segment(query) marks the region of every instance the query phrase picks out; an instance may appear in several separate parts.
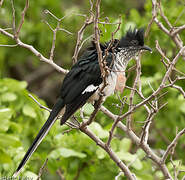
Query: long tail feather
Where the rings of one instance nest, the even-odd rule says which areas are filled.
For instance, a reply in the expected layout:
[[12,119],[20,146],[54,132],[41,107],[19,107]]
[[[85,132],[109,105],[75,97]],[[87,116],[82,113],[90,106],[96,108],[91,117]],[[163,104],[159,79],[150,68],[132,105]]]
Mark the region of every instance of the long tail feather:
[[16,171],[13,176],[13,177],[17,177],[17,176],[20,172],[23,167],[37,148],[42,141],[43,139],[47,134],[52,126],[55,122],[57,118],[58,113],[59,113],[64,106],[65,105],[62,99],[60,97],[57,102],[54,106],[50,114],[50,115],[45,123],[40,130],[38,134],[34,140],[32,144],[26,153],[24,157],[18,167]]

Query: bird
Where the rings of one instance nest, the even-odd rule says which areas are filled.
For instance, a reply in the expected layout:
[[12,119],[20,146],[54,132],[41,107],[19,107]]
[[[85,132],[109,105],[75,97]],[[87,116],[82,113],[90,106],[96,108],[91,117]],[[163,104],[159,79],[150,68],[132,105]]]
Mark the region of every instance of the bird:
[[[66,124],[64,123],[80,108],[88,101],[95,102],[99,99],[100,95],[100,90],[103,85],[103,80],[99,63],[98,58],[98,54],[95,43],[92,42],[91,46],[87,48],[84,52],[79,58],[77,62],[73,65],[71,69],[66,75],[61,86],[59,97],[53,107],[47,120],[42,127],[33,142],[24,156],[17,169],[13,175],[13,177],[17,177],[20,172],[26,163],[37,148],[43,139],[47,134],[59,115],[61,116],[60,125]],[[136,56],[142,51],[152,51],[152,49],[144,44],[144,28],[138,28],[140,29],[135,28],[133,29],[129,28],[124,35],[120,40],[116,39],[105,43],[100,43],[100,47],[102,52],[102,56],[105,57],[106,68],[108,66],[109,72],[106,80],[107,84],[103,91],[104,100],[114,92],[119,83],[119,79],[122,79],[124,73],[127,67],[128,62]]]

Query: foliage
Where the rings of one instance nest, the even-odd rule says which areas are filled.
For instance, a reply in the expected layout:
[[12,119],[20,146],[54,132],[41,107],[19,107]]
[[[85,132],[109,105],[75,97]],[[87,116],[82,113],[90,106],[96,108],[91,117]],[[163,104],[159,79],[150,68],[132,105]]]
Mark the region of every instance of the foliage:
[[[45,110],[41,110],[38,106],[32,99],[28,97],[29,92],[27,89],[39,95],[42,94],[40,89],[49,89],[48,85],[54,83],[54,80],[60,81],[59,75],[45,76],[43,82],[36,80],[32,87],[24,81],[18,81],[14,79],[24,80],[37,69],[41,69],[43,65],[39,60],[26,50],[19,47],[10,48],[4,47],[0,47],[0,127],[0,177],[7,176],[11,176],[26,151],[40,128],[47,118],[48,114]],[[85,135],[75,129],[68,133],[62,133],[69,128],[66,126],[60,127],[59,122],[57,122],[52,129],[26,166],[23,176],[31,176],[37,177],[38,172],[47,157],[48,158],[47,171],[43,173],[43,179],[59,179],[58,171],[68,180],[77,179],[83,180],[88,179],[114,179],[119,173],[119,169],[103,150],[99,148],[96,144]],[[43,21],[43,18],[50,23],[52,27],[56,27],[56,20],[43,13],[44,9],[48,9],[58,17],[61,17],[72,12],[79,13],[88,13],[89,5],[86,1],[48,1],[41,0],[39,1],[30,1],[30,7],[26,15],[20,36],[22,41],[31,44],[47,57],[51,48],[52,34],[49,28]],[[150,145],[157,154],[160,154],[174,138],[176,134],[176,126],[179,130],[185,127],[185,102],[183,96],[176,90],[172,89],[168,89],[168,93],[160,100],[161,104],[168,102],[167,106],[160,110],[154,120],[149,141]],[[160,45],[164,50],[169,58],[172,59],[178,50],[173,42],[153,23],[149,36],[146,39],[146,44],[153,48],[153,54],[144,54],[142,58],[142,81],[144,96],[151,95],[152,91],[148,81],[155,90],[158,87],[165,71],[160,60],[160,56],[155,49],[155,40],[159,40]],[[146,28],[151,18],[151,12],[152,8],[151,1],[147,0],[142,8],[142,10],[134,6],[134,1],[123,1],[119,0],[115,1],[106,0],[102,2],[102,21],[107,15],[112,23],[118,22],[118,15],[121,14],[122,20],[120,31],[116,34],[116,38],[120,38],[130,26],[144,27]],[[146,154],[132,143],[118,128],[111,145],[116,154],[125,162],[136,175],[138,179],[158,179],[163,178],[162,174],[150,160],[146,158]],[[71,64],[71,59],[75,45],[76,38],[75,34],[79,29],[84,21],[83,17],[72,14],[62,21],[62,27],[74,33],[72,36],[60,31],[57,35],[55,57],[55,62],[65,68],[70,68]],[[174,1],[169,1],[165,0],[162,2],[164,11],[172,24],[177,26],[184,24],[184,8],[182,0]],[[99,112],[94,123],[90,124],[90,129],[104,141],[107,140],[112,123],[110,119],[101,112]],[[178,142],[176,149],[175,157],[173,162],[179,170],[185,170],[185,158],[183,149],[185,145],[183,136]],[[10,26],[12,14],[10,1],[5,1],[0,12],[0,16],[5,18],[0,19],[0,25],[5,28]],[[133,124],[133,128],[138,135],[141,130],[142,123],[146,118],[146,114],[142,107],[133,115],[136,120]],[[103,104],[112,112],[119,114],[119,108],[120,102],[117,95],[113,95]],[[116,25],[100,25],[102,42],[108,41],[111,37],[111,32],[115,30]],[[20,1],[15,1],[16,13],[16,21],[19,22],[21,12],[24,7],[24,3]],[[5,36],[0,35],[0,44],[13,44],[14,42]],[[184,72],[184,62],[181,58],[177,63],[176,68]],[[127,81],[127,85],[132,85],[135,73],[131,72]],[[92,111],[92,105],[86,105],[85,110],[86,116],[90,115]],[[84,39],[93,33],[92,26],[85,31]],[[128,97],[130,90],[125,90],[123,94],[118,94],[122,97]],[[168,168],[173,175],[173,166],[168,159]],[[184,80],[177,84],[185,90],[185,85]],[[185,42],[185,32],[181,32],[181,39]],[[140,102],[140,97],[135,97],[134,103]],[[36,98],[41,104],[46,104],[43,100]],[[128,111],[128,105],[125,105],[123,112]],[[51,94],[52,88],[49,93],[56,97],[55,92]],[[134,63],[134,60],[129,65],[130,68]],[[183,171],[179,178],[184,176]],[[124,174],[119,179],[124,179]],[[75,115],[79,117],[79,111]]]
[[[61,134],[67,127],[60,127],[58,122],[52,129],[51,131],[39,148],[27,166],[23,176],[32,175],[37,172],[44,158],[49,157],[48,168],[55,178],[56,169],[57,170],[61,168],[66,179],[73,179],[81,170],[80,179],[96,179],[101,179],[102,175],[106,178],[114,178],[118,172],[118,168],[116,166],[108,157],[104,151],[97,147],[95,143],[90,140],[87,136],[75,130],[68,134]],[[21,82],[7,78],[0,80],[0,102],[1,106],[0,113],[0,121],[1,125],[0,134],[0,161],[1,165],[0,167],[1,177],[6,176],[11,176],[13,172],[22,158],[26,150],[32,141],[35,134],[48,116],[47,112],[40,109],[28,96],[28,91],[26,90],[27,82]],[[130,139],[124,138],[120,141],[115,139],[112,145],[114,149],[121,158],[130,164],[135,158],[138,158],[135,163],[131,165],[134,169],[138,170],[142,169],[143,166],[141,161],[143,152],[138,152],[138,157],[136,154],[132,155],[129,151],[131,144]],[[102,128],[100,124],[95,122],[90,125],[90,129],[95,132],[95,134],[104,139],[108,138],[108,132]],[[85,112],[89,113],[90,106],[85,106]],[[44,104],[44,101],[39,100],[40,103]]]

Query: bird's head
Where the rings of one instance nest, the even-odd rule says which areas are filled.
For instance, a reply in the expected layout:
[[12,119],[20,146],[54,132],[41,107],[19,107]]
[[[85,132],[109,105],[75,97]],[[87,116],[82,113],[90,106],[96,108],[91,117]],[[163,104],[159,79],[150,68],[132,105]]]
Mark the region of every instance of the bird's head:
[[118,50],[118,53],[120,57],[124,59],[129,60],[134,57],[138,55],[140,51],[146,50],[151,52],[153,50],[149,47],[144,45],[144,30],[143,28],[137,29],[136,28],[132,30],[131,28],[125,33],[127,34],[123,37],[121,39],[116,49]]

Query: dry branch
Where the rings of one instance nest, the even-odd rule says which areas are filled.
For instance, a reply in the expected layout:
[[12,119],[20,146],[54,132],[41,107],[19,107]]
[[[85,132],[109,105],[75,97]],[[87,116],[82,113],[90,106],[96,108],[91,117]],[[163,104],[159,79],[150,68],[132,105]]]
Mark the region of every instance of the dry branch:
[[[68,70],[66,70],[62,68],[42,55],[42,54],[31,45],[24,43],[18,38],[14,41],[16,41],[17,45],[26,49],[27,49],[40,59],[42,61],[49,64],[59,72],[64,73],[62,74],[67,74]],[[13,35],[1,28],[0,29],[0,33],[1,33],[8,37],[12,39],[14,39],[14,35]]]
[[179,139],[185,132],[185,128],[179,132],[174,139],[167,148],[162,158],[161,159],[161,163],[165,163],[166,160],[168,156],[172,150],[174,148],[175,148],[176,145]]
[[131,172],[127,166],[120,160],[112,150],[112,149],[105,145],[107,144],[104,143],[94,134],[86,127],[82,127],[79,129],[83,132],[96,142],[96,144],[106,151],[110,157],[118,166],[124,173],[126,177],[130,180],[136,180],[136,176],[132,173]]
[[83,37],[85,29],[94,22],[94,15],[92,11],[93,9],[93,3],[91,1],[91,0],[90,1],[90,14],[89,18],[87,15],[82,15],[87,18],[85,19],[84,23],[80,29],[77,34],[77,39],[75,48],[74,53],[72,58],[73,62],[73,63],[77,62],[79,52],[82,46],[87,39],[91,38],[91,36],[86,39],[82,42]]
[[[117,115],[111,112],[102,105],[103,95],[100,95],[99,102],[95,105],[95,109],[87,121],[76,125],[70,122],[65,123],[72,128],[77,128],[88,136],[99,146],[106,151],[109,156],[117,165],[128,179],[135,180],[136,178],[134,174],[129,169],[116,155],[112,150],[110,146],[115,128],[118,127],[131,139],[131,141],[145,151],[147,157],[151,159],[156,164],[163,174],[165,178],[172,180],[173,178],[166,166],[166,160],[171,151],[174,150],[179,138],[185,133],[185,129],[181,130],[176,136],[172,142],[170,143],[162,157],[160,157],[152,151],[148,143],[148,139],[150,134],[149,129],[154,117],[159,111],[162,108],[167,104],[167,102],[160,106],[158,100],[166,94],[159,95],[163,90],[170,87],[178,90],[183,96],[185,99],[185,92],[182,87],[175,84],[178,80],[185,80],[185,74],[174,67],[181,56],[185,59],[185,47],[179,35],[179,33],[185,29],[185,24],[178,27],[173,26],[163,12],[160,1],[152,0],[152,17],[145,34],[146,37],[149,34],[152,24],[156,23],[161,31],[168,35],[174,42],[179,50],[179,51],[173,59],[168,58],[165,54],[157,41],[156,42],[156,48],[158,52],[162,57],[161,61],[165,67],[166,71],[159,86],[155,91],[149,82],[149,85],[153,92],[147,97],[144,96],[142,90],[142,85],[140,80],[141,72],[141,64],[139,58],[136,62],[136,66],[131,69],[136,69],[136,76],[132,87],[125,86],[131,91],[130,96],[129,109],[125,114]],[[106,85],[106,77],[108,74],[105,61],[107,52],[114,40],[114,35],[119,29],[121,22],[116,23],[104,22],[100,22],[100,6],[101,0],[96,0],[95,13],[93,11],[94,6],[91,0],[90,1],[90,12],[89,16],[85,15],[80,15],[86,18],[78,33],[76,45],[73,57],[72,56],[73,62],[77,61],[79,51],[84,43],[86,41],[93,36],[97,51],[99,63],[104,85],[99,92],[102,92]],[[29,6],[29,1],[26,0],[25,8],[22,12],[20,23],[16,31],[14,0],[11,0],[12,10],[12,28],[13,32],[12,34],[8,32],[9,28],[6,29],[0,28],[0,33],[14,40],[16,44],[11,45],[5,44],[6,45],[0,44],[0,47],[12,47],[19,46],[27,49],[40,59],[42,61],[49,64],[58,71],[65,74],[69,71],[62,68],[53,62],[56,38],[57,31],[63,31],[70,34],[72,33],[60,27],[61,22],[67,15],[61,18],[56,17],[55,15],[48,10],[45,10],[45,13],[51,15],[57,22],[57,28],[53,29],[46,20],[45,22],[53,32],[53,39],[51,47],[49,59],[45,57],[31,45],[22,42],[19,37],[19,34],[23,25],[26,12]],[[114,121],[109,135],[108,141],[105,143],[92,132],[88,129],[87,125],[89,125],[95,117],[99,109],[101,111]],[[97,24],[108,24],[113,25],[118,24],[118,28],[112,34],[112,39],[103,58],[100,46],[100,32]],[[140,137],[136,135],[131,126],[132,119],[131,115],[142,106],[144,106],[147,113],[148,113]],[[83,37],[86,27],[93,23],[94,23],[94,34],[83,40]],[[49,111],[50,110],[39,103],[33,96],[29,95],[39,106],[39,107]],[[141,100],[138,104],[134,104],[133,101],[136,94],[140,96]],[[172,70],[181,75],[172,80],[171,77]],[[163,23],[157,18],[157,14],[161,16],[165,23]],[[120,121],[127,118],[126,126]],[[1,6],[4,0],[1,0],[0,5]],[[175,178],[177,174],[175,170]],[[66,133],[70,132],[69,129]],[[120,98],[120,102],[123,103],[121,100]],[[83,113],[81,117],[83,118]]]
[[24,22],[24,18],[27,10],[29,7],[29,0],[26,0],[26,2],[24,10],[22,12],[21,17],[22,15],[21,21],[19,25],[15,35],[16,37],[16,39],[19,35],[21,29]]
[[39,172],[38,176],[36,180],[40,180],[44,170],[47,164],[48,160],[48,158],[47,158],[40,169]]
[[56,17],[55,15],[48,10],[47,9],[43,11],[45,12],[43,13],[48,14],[52,17],[57,21],[57,25],[55,29],[52,28],[50,24],[46,21],[44,19],[44,21],[48,26],[53,33],[53,37],[52,44],[50,51],[50,55],[49,57],[50,61],[53,61],[54,55],[55,46],[56,42],[56,36],[58,31],[63,31],[71,35],[74,33],[72,33],[67,30],[63,28],[60,28],[60,25],[63,19],[69,15],[67,15],[61,18]]

